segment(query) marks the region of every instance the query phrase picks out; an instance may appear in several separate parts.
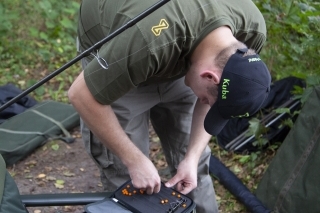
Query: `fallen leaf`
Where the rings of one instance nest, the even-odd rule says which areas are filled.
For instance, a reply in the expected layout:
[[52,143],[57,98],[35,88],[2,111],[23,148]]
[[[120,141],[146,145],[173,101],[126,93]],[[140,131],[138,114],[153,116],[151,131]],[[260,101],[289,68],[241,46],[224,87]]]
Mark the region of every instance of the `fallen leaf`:
[[238,205],[235,205],[233,208],[233,209],[235,212],[239,212],[241,209],[242,208]]
[[22,87],[26,84],[26,81],[25,80],[21,80],[17,82],[19,83],[18,84]]
[[62,174],[65,176],[70,177],[74,177],[75,175],[75,174],[68,171],[66,171]]
[[34,177],[31,175],[26,175],[25,178],[28,179],[32,179]]
[[54,183],[55,187],[59,189],[65,188],[64,187],[64,185],[65,181],[63,180],[56,180],[56,183]]
[[27,166],[33,166],[37,164],[37,161],[33,160],[31,161],[29,161],[24,164]]
[[55,181],[56,179],[56,178],[51,176],[47,176],[46,179],[50,181]]
[[44,174],[40,174],[36,177],[40,179],[47,177],[46,176],[45,174]]
[[50,147],[55,151],[57,151],[59,149],[59,145],[58,144],[54,144]]
[[16,174],[17,173],[13,171],[9,171],[10,174],[13,178]]
[[152,141],[155,142],[159,142],[160,141],[159,137],[155,137],[157,136],[153,137],[152,136]]
[[64,180],[56,180],[56,183],[59,184],[63,185],[65,182]]
[[64,187],[64,185],[62,185],[55,183],[55,185],[54,183],[55,187],[59,189],[63,189]]
[[232,169],[235,174],[236,172],[236,174],[241,172],[242,171],[240,167],[237,165],[235,165]]

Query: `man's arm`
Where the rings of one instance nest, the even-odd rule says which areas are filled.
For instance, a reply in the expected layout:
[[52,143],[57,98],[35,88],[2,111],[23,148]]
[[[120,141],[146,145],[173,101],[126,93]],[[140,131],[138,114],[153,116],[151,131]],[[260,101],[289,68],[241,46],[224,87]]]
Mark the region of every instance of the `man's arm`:
[[123,130],[118,121],[117,118],[110,105],[102,105],[96,101],[90,92],[85,82],[83,72],[81,72],[69,90],[68,94],[70,101],[91,131],[95,134],[104,145],[120,158],[124,165],[128,168],[133,184],[136,188],[145,189],[148,194],[156,193],[160,191],[160,178],[157,170],[152,163],[131,141]]
[[198,163],[202,153],[207,145],[211,137],[211,135],[206,132],[204,128],[204,119],[210,107],[209,105],[201,104],[198,100],[195,106],[194,110],[191,130],[190,141],[186,154],[184,158],[180,163],[177,170],[177,174],[166,183],[166,186],[169,187],[176,185],[177,190],[184,194],[188,193],[197,187],[197,173]]

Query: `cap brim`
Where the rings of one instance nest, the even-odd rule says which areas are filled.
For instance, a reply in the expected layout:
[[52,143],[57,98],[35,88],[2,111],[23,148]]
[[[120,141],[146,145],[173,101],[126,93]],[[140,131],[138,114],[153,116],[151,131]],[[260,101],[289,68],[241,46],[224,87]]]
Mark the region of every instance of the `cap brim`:
[[204,127],[207,132],[208,133],[212,135],[218,135],[225,126],[229,120],[222,117],[219,112],[217,104],[214,104],[208,112],[205,118],[204,123]]

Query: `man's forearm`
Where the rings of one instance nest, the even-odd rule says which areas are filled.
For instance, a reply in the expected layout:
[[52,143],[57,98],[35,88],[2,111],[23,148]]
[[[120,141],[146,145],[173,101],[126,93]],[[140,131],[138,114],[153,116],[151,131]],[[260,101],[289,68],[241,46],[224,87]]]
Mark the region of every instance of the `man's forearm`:
[[[131,141],[123,130],[119,123],[117,118],[114,113],[110,105],[102,105],[95,100],[88,89],[83,78],[83,73],[77,79],[72,86],[69,91],[69,97],[71,102],[76,109],[79,113],[81,117],[89,128],[100,140],[103,144],[121,159],[123,163],[127,166],[136,160],[131,158],[141,158],[143,154],[141,152]],[[81,95],[77,94],[81,90]]]
[[191,131],[190,137],[190,141],[187,152],[185,158],[189,158],[197,161],[196,163],[197,163],[203,151],[207,145],[209,141],[212,136],[205,131],[204,126],[204,119],[207,113],[211,106],[202,104],[198,101],[197,102],[194,110],[193,117]]
[[[176,185],[176,189],[182,193],[186,194],[193,190],[193,189],[197,187],[197,170],[200,157],[208,143],[211,137],[205,130],[203,124],[204,118],[208,111],[211,106],[200,104],[198,100],[194,110],[191,130],[190,141],[187,152],[184,158],[180,163],[177,169],[177,174],[166,183],[166,186],[169,187]],[[186,170],[186,166],[188,169]]]

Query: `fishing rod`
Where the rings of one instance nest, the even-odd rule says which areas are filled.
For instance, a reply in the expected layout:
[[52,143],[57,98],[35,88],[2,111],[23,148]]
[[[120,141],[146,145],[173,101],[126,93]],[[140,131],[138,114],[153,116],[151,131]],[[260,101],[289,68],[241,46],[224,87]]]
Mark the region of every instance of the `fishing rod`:
[[[227,144],[226,147],[229,151],[236,151],[238,150],[249,142],[256,137],[253,135],[246,137],[245,137],[249,130],[246,130],[240,135],[236,138]],[[260,121],[261,124],[265,124],[266,129],[276,122],[278,122],[286,113],[287,112],[280,113],[282,114],[277,114],[277,113],[273,111]],[[292,110],[300,104],[300,102],[301,101],[297,100],[290,99],[281,106],[278,108],[282,108],[286,107],[290,110]]]
[[159,8],[170,1],[171,0],[161,0],[156,3],[150,7],[133,18],[125,24],[106,37],[87,49],[77,56],[44,78],[30,87],[25,90],[18,95],[7,102],[1,106],[0,107],[0,112],[7,108],[11,105],[15,103],[48,81],[80,60],[85,57],[92,55],[96,57],[99,63],[104,69],[108,69],[108,65],[106,61],[102,58],[99,57],[98,53],[94,54],[93,51],[99,50],[101,46],[127,29],[133,26],[138,22]]
[[[227,144],[226,144],[225,148],[232,151],[234,147],[238,145],[241,141],[247,138],[248,138],[249,129],[247,129],[235,138],[232,141]],[[261,118],[260,123],[264,125],[276,116],[277,113],[273,110],[268,114],[262,117],[262,120]],[[278,107],[280,108],[284,108],[291,104],[293,101],[294,100],[290,99],[280,106]]]

